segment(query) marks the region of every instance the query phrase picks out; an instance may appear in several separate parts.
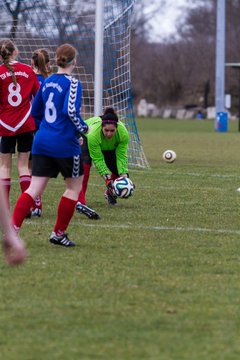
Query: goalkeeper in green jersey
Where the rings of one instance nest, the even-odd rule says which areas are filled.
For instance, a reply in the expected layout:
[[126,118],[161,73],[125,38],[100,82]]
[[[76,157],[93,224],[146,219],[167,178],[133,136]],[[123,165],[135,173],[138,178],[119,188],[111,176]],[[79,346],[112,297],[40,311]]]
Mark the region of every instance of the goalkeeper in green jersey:
[[99,219],[98,214],[87,206],[85,196],[90,172],[91,162],[93,161],[99,173],[105,181],[106,185],[105,197],[110,205],[114,205],[117,203],[116,196],[113,191],[112,188],[113,181],[120,176],[124,177],[128,177],[128,155],[127,155],[129,140],[129,134],[123,122],[119,121],[118,117],[113,108],[109,107],[104,112],[103,116],[93,117],[85,121],[89,127],[89,133],[84,136],[82,150],[84,166],[84,178],[81,192],[80,192],[76,209],[78,212],[83,213],[91,219]]

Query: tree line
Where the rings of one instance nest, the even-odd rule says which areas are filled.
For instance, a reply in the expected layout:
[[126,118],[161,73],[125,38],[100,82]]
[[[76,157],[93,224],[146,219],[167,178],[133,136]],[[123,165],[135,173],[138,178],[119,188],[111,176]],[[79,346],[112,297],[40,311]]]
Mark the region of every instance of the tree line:
[[[143,25],[144,36],[139,30],[139,23],[144,24],[144,20],[137,19],[134,25],[132,45],[132,67],[133,90],[136,102],[142,98],[159,106],[189,106],[194,105],[204,108],[215,105],[215,86],[216,20],[217,0],[196,0],[193,7],[189,7],[186,16],[178,20],[177,33],[163,42],[153,43],[149,41]],[[240,63],[240,44],[239,40],[240,24],[240,2],[236,0],[226,0],[226,63]],[[232,95],[232,111],[238,112],[240,89],[240,68],[226,67],[225,78],[225,92]]]
[[[189,7],[185,16],[178,19],[177,31],[175,35],[161,41],[153,42],[149,41],[149,34],[151,30],[148,26],[149,20],[158,11],[162,11],[169,3],[165,0],[137,0],[135,6],[131,42],[131,70],[133,95],[136,103],[143,98],[150,102],[154,103],[160,107],[169,105],[174,106],[190,106],[194,105],[204,108],[215,105],[215,65],[216,43],[216,18],[217,0],[190,0],[194,6]],[[11,38],[15,39],[18,29],[19,18],[28,26],[33,26],[33,19],[29,19],[27,15],[32,8],[44,9],[44,0],[1,0],[5,10],[11,17],[11,24],[2,16],[0,22],[1,28],[5,28]],[[240,63],[240,45],[239,41],[240,23],[240,0],[226,0],[226,63]],[[77,8],[79,0],[70,2],[62,0],[48,0],[48,4],[52,2],[52,6],[56,6],[56,11],[62,11],[62,15],[57,18],[62,18],[62,22],[56,22],[59,42],[65,41],[65,29],[69,24],[69,19],[74,19],[74,23],[78,24],[80,34],[82,28],[88,25],[79,22]],[[232,111],[238,111],[240,91],[240,68],[226,67],[225,89],[232,97]],[[95,0],[89,0],[82,11],[88,14],[93,12]],[[155,4],[154,13],[143,11]],[[117,7],[118,0],[114,0]]]

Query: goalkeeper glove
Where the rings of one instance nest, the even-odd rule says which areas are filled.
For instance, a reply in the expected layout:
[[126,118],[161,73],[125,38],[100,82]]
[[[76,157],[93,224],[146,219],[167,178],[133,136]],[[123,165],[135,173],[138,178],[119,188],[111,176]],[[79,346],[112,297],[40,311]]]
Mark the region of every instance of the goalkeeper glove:
[[109,179],[107,179],[106,181],[105,179],[106,186],[112,193],[113,191],[113,180]]
[[111,175],[106,174],[106,175],[103,176],[105,181],[106,186],[110,193],[114,196],[115,196],[115,192],[113,186],[113,180],[111,179]]

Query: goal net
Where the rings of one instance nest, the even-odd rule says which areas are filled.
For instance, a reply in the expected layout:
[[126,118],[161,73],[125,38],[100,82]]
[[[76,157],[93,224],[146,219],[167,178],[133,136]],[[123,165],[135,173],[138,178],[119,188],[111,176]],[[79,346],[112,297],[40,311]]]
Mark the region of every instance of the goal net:
[[[94,76],[95,32],[95,16],[96,0],[81,1],[77,0],[0,0],[1,7],[0,32],[0,37],[12,38],[19,50],[18,60],[30,64],[33,51],[39,48],[46,48],[51,56],[52,64],[54,64],[54,54],[57,47],[63,43],[69,43],[76,47],[79,53],[77,66],[74,75],[82,82],[83,93],[81,114],[84,119],[94,116]],[[125,124],[130,135],[130,142],[128,155],[130,167],[148,168],[149,165],[143,150],[136,125],[133,108],[130,66],[130,37],[131,19],[135,0],[104,0],[103,63],[103,88],[102,92],[103,108],[110,106],[114,107],[119,117]]]

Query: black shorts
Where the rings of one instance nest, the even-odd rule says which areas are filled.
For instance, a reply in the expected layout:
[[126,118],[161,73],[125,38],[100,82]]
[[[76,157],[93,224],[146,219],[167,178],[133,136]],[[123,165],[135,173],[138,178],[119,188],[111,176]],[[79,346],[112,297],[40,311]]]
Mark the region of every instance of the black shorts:
[[81,155],[77,155],[72,157],[64,158],[55,158],[42,155],[36,155],[32,154],[32,176],[45,177],[56,178],[60,172],[64,178],[75,178],[83,175],[83,165]]
[[107,151],[102,151],[104,158],[106,164],[108,168],[114,175],[119,176],[117,167],[117,163],[116,154],[115,150],[105,150]]
[[83,163],[86,164],[87,164],[91,166],[92,164],[92,159],[91,159],[89,151],[87,142],[87,138],[84,136],[82,136],[83,140],[83,144],[81,145],[82,155]]
[[14,154],[15,152],[16,144],[17,146],[17,152],[23,152],[23,153],[32,151],[31,150],[33,141],[33,132],[28,132],[24,133],[12,136],[2,136],[1,141],[1,153],[10,154],[8,153]]

